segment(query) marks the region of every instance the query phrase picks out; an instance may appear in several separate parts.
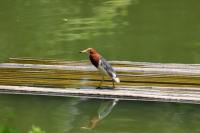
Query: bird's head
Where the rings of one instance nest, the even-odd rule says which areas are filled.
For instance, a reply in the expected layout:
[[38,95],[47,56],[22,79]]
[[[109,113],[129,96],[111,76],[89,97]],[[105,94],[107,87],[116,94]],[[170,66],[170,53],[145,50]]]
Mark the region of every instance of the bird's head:
[[82,53],[86,53],[90,54],[97,53],[97,51],[93,48],[88,48],[79,52]]

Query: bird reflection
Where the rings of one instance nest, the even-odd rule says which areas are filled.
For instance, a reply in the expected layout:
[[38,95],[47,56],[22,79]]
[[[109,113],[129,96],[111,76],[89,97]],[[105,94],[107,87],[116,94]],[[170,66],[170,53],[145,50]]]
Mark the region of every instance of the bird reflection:
[[83,127],[80,128],[87,129],[92,129],[96,127],[98,123],[99,122],[108,116],[112,111],[112,110],[119,100],[117,99],[113,99],[111,100],[103,100],[100,105],[97,111],[97,115],[93,116],[88,123],[88,125]]

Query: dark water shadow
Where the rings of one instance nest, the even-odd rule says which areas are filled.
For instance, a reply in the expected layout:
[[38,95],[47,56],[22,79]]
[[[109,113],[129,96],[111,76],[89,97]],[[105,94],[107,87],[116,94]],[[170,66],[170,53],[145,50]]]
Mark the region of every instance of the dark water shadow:
[[115,88],[108,86],[97,87],[95,86],[82,86],[78,89],[92,89],[105,90],[114,90]]
[[105,90],[109,90],[112,89],[110,90],[114,89],[115,89],[115,88],[107,86],[103,86],[101,87],[96,87],[96,89]]

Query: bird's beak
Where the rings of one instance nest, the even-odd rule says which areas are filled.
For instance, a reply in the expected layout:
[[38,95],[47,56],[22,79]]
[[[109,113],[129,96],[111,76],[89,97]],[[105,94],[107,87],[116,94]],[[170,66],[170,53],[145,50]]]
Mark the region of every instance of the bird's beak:
[[86,50],[80,51],[80,53],[87,53],[87,48]]

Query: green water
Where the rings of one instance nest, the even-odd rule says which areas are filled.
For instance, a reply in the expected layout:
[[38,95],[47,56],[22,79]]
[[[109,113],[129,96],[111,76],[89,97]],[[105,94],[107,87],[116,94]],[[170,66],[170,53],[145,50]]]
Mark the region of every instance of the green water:
[[11,57],[27,57],[50,58],[72,60],[86,59],[76,52],[88,47],[93,47],[97,49],[106,57],[110,60],[123,60],[140,61],[163,62],[197,63],[200,63],[200,13],[199,15],[200,9],[199,7],[200,1],[196,0],[173,0],[168,1],[156,0],[64,0],[66,1],[56,0],[52,1],[48,0],[39,0],[35,1],[31,0],[17,0],[13,1],[9,0],[1,0],[0,5],[0,47],[1,51],[0,56],[0,60],[5,60]]
[[[180,63],[200,63],[200,9],[199,7],[200,1],[196,0],[111,0],[46,0],[0,0],[0,62],[5,62],[8,58],[13,57],[42,58],[66,60],[85,60],[87,57],[78,53],[79,51],[88,47],[94,47],[109,60],[119,60]],[[167,103],[146,102],[132,101],[121,101],[117,102],[102,100],[71,98],[12,95],[0,95],[0,128],[10,128],[19,133],[26,133],[33,125],[38,126],[48,133],[80,133],[84,132],[107,133],[117,132],[122,133],[200,133],[199,123],[200,119],[199,114],[200,111],[198,105]]]
[[[12,95],[0,95],[0,119],[1,123],[10,127],[23,133],[27,132],[31,127],[33,125],[39,125],[41,129],[42,129],[49,133],[114,133],[169,133],[200,133],[199,123],[200,117],[199,113],[200,111],[199,105],[163,103],[151,102],[129,101],[118,101],[115,106],[111,106],[113,101],[103,100],[71,98],[56,97],[34,96]],[[90,121],[97,117],[99,114],[103,118],[95,124],[97,125],[92,129],[86,129],[86,127],[91,127]]]

